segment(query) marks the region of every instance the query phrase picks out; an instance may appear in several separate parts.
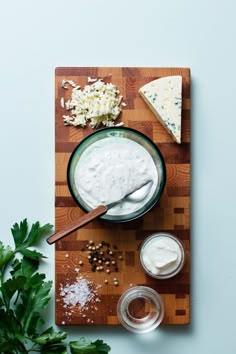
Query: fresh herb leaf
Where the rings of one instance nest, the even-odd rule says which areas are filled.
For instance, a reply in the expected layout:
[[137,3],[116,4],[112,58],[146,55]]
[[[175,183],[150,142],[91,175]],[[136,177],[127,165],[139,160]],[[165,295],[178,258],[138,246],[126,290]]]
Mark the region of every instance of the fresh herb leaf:
[[17,339],[23,335],[23,333],[21,325],[15,315],[13,310],[10,310],[6,311],[2,309],[1,311],[0,309],[0,340],[1,338],[0,343],[4,342],[5,341],[9,343],[9,344],[13,344],[16,345],[19,341],[19,339]]
[[[12,277],[16,277],[21,275],[26,277],[28,279],[32,279],[30,278],[34,275],[38,268],[40,262],[31,260],[25,257],[23,257],[20,262],[17,258],[13,263],[12,266],[13,271],[12,269],[11,273]],[[45,278],[45,274],[44,276],[43,280]]]
[[99,353],[104,353],[104,354],[109,352],[111,350],[110,346],[103,342],[105,341],[101,340],[97,339],[99,340],[97,340],[94,342],[92,343],[96,345],[96,348]]
[[11,230],[13,237],[15,245],[15,247],[17,247],[21,245],[24,241],[26,237],[28,228],[27,219],[24,219],[24,220],[20,222],[20,225],[16,223],[13,226]]
[[81,337],[79,341],[72,341],[69,343],[71,352],[73,354],[77,354],[96,353],[96,346],[88,339],[84,337]]
[[[52,281],[45,281],[45,275],[38,272],[40,261],[44,258],[43,254],[31,248],[44,234],[49,232],[52,226],[49,223],[41,227],[38,221],[33,224],[29,233],[27,219],[25,219],[19,224],[15,223],[11,229],[15,246],[14,250],[10,246],[5,246],[0,240],[0,353],[15,354],[25,354],[33,352],[38,352],[46,354],[68,354],[67,347],[72,353],[101,354],[106,354],[110,351],[110,347],[101,340],[92,342],[88,339],[83,337],[77,342],[70,342],[68,345],[65,341],[67,334],[64,332],[57,332],[51,327],[42,333],[39,331],[44,323],[42,315],[50,300],[50,291],[52,287]],[[16,257],[20,252],[20,258]]]
[[10,343],[4,339],[3,340],[0,336],[0,353],[6,353],[10,354],[14,353],[15,345],[12,343]]
[[25,248],[21,248],[20,247],[19,252],[27,258],[28,258],[32,260],[39,260],[43,258],[47,258],[40,253],[35,250],[32,250],[34,251]]
[[81,337],[79,341],[73,341],[69,343],[71,352],[73,354],[89,354],[87,353],[96,354],[107,354],[110,350],[111,348],[107,344],[102,341],[104,340],[97,340],[94,342],[93,342],[87,338],[83,337]]
[[24,308],[24,312],[23,316],[21,320],[25,333],[30,334],[35,334],[35,325],[34,327],[35,320],[39,318],[39,313],[43,311],[46,307],[50,299],[49,293],[52,286],[52,281],[44,282],[39,284],[41,285],[36,287],[38,288],[33,288],[29,287],[28,289],[21,293],[21,298],[22,304]]
[[13,257],[14,257],[14,253],[10,246],[4,247],[3,243],[0,240],[0,270],[3,270],[3,267],[10,262]]
[[16,344],[14,343],[12,343],[7,340],[3,339],[0,336],[0,353],[3,353],[12,354],[16,353]]
[[29,247],[35,245],[35,244],[38,240],[41,237],[46,233],[47,233],[51,230],[53,226],[50,224],[45,224],[44,226],[40,227],[40,223],[39,222],[35,222],[37,223],[33,224],[27,238],[26,239],[24,243],[25,245],[25,247]]
[[66,339],[67,335],[66,332],[54,332],[53,328],[51,327],[48,329],[39,336],[36,338],[34,340],[35,343],[43,345],[46,344],[50,344],[59,343],[63,340]]
[[67,349],[66,351],[67,345],[62,343],[60,344],[55,344],[42,346],[40,352],[43,354],[67,354]]
[[19,276],[16,278],[12,278],[3,283],[1,290],[4,294],[5,298],[7,298],[9,303],[15,293],[23,289],[25,284],[27,280],[24,276]]

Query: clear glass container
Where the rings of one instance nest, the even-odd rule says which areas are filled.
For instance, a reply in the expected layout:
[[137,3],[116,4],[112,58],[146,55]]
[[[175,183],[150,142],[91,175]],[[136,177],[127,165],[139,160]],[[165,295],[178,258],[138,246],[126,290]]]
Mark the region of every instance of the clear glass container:
[[167,279],[172,277],[178,274],[182,269],[184,265],[185,261],[185,251],[182,242],[175,236],[171,234],[163,232],[159,232],[151,235],[145,239],[141,245],[140,250],[140,261],[143,268],[146,273],[150,276],[157,279]]
[[164,315],[164,304],[162,299],[159,293],[149,287],[143,286],[137,286],[127,290],[120,298],[117,305],[117,315],[120,322],[125,328],[133,332],[140,333],[145,333],[149,332],[153,330],[160,325],[163,319]]

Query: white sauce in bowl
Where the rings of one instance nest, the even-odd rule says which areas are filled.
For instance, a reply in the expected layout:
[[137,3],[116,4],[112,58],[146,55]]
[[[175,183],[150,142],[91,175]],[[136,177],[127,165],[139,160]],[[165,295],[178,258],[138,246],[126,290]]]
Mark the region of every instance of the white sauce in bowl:
[[141,249],[140,255],[141,261],[144,267],[150,275],[157,276],[163,276],[163,277],[174,274],[183,262],[183,249],[179,241],[173,236],[162,234],[164,235],[152,236],[146,241]]
[[158,174],[153,160],[151,156],[143,146],[127,138],[121,137],[107,137],[94,143],[83,152],[79,160],[75,169],[75,184],[79,194],[84,201],[89,207],[94,208],[101,204],[107,204],[121,199],[130,192],[138,190],[125,198],[125,199],[108,210],[107,214],[112,215],[125,215],[136,211],[143,207],[152,197],[156,189],[158,181]]

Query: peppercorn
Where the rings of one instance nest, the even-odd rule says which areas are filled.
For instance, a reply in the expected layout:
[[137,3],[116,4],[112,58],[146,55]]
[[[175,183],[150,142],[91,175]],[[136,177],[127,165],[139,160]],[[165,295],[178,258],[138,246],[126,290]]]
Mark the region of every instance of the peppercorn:
[[91,269],[94,273],[96,269],[96,264],[93,264],[91,268]]

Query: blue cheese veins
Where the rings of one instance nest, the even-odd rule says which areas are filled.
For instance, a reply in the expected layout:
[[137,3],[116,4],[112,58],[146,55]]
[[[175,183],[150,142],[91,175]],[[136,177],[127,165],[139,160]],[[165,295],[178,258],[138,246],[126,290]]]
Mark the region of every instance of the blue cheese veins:
[[180,144],[181,142],[181,127],[182,105],[182,76],[169,76],[154,80],[140,88],[139,91],[140,94],[144,100],[148,105],[162,125],[163,125],[176,142]]

